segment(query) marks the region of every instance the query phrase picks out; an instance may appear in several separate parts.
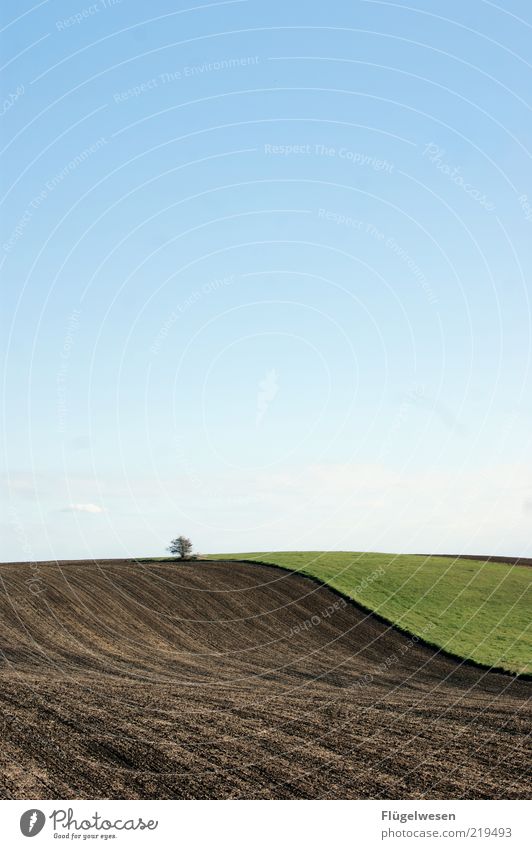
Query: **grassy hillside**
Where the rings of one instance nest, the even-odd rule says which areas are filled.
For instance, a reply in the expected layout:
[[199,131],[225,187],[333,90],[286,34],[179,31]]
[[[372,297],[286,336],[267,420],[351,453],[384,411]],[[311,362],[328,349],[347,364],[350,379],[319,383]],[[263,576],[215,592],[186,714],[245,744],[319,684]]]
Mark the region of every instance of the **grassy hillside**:
[[462,657],[514,672],[532,672],[532,648],[530,634],[530,624],[532,569],[522,566],[450,558],[374,553],[334,552],[253,552],[218,556],[225,558],[254,560],[271,563],[321,580],[395,624],[437,646]]

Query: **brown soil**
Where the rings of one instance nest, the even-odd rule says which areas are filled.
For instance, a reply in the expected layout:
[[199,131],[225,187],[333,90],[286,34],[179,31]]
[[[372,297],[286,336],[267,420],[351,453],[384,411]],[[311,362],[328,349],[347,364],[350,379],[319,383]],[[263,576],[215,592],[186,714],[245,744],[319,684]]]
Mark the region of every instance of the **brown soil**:
[[425,554],[419,556],[428,557],[439,557],[448,558],[456,560],[469,560],[487,562],[529,567],[532,567],[532,558],[513,556],[500,556],[461,554]]
[[102,561],[0,565],[0,706],[2,725],[0,756],[0,797],[9,798],[523,798],[532,788],[526,783],[527,701],[531,688],[528,682],[460,664],[418,644],[328,590],[304,578],[266,566],[224,562],[150,563]]

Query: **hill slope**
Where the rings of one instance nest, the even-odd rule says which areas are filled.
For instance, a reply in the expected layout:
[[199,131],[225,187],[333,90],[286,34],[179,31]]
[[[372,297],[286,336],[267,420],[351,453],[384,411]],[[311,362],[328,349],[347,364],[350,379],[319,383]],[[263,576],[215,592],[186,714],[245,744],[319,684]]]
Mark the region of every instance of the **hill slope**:
[[530,612],[532,605],[532,570],[527,566],[515,565],[500,558],[495,562],[476,558],[346,552],[257,552],[222,556],[271,563],[320,580],[402,628],[453,654],[492,667],[498,667],[514,673],[532,672],[532,626]]
[[49,564],[0,564],[0,703],[4,741],[0,751],[0,795],[4,798],[457,798],[526,796],[525,708],[530,689],[526,682],[464,666],[433,653],[306,578],[269,567],[230,562],[199,562],[187,564],[104,561]]

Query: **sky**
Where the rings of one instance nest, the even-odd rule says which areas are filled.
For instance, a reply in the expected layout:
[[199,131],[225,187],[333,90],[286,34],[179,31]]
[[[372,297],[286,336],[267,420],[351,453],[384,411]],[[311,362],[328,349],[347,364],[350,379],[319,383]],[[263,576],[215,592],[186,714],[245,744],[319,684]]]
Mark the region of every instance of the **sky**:
[[531,348],[532,188],[531,171],[532,9],[526,0],[419,0],[392,2],[370,0],[309,4],[247,0],[221,2],[5,0],[0,15],[2,69],[0,242],[2,378],[1,561],[161,555],[172,538],[185,533],[200,552],[296,550],[337,550],[532,555]]

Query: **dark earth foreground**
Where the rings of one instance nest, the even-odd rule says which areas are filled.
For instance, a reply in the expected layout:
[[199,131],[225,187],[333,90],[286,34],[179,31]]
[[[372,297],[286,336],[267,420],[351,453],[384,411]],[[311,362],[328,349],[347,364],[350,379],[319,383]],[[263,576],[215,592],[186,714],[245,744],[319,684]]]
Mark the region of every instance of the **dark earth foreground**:
[[165,798],[526,798],[532,789],[527,780],[527,705],[531,683],[456,662],[420,645],[312,581],[271,567],[236,562],[144,563],[113,561],[0,565],[0,707],[2,727],[0,754],[0,796],[5,799]]

